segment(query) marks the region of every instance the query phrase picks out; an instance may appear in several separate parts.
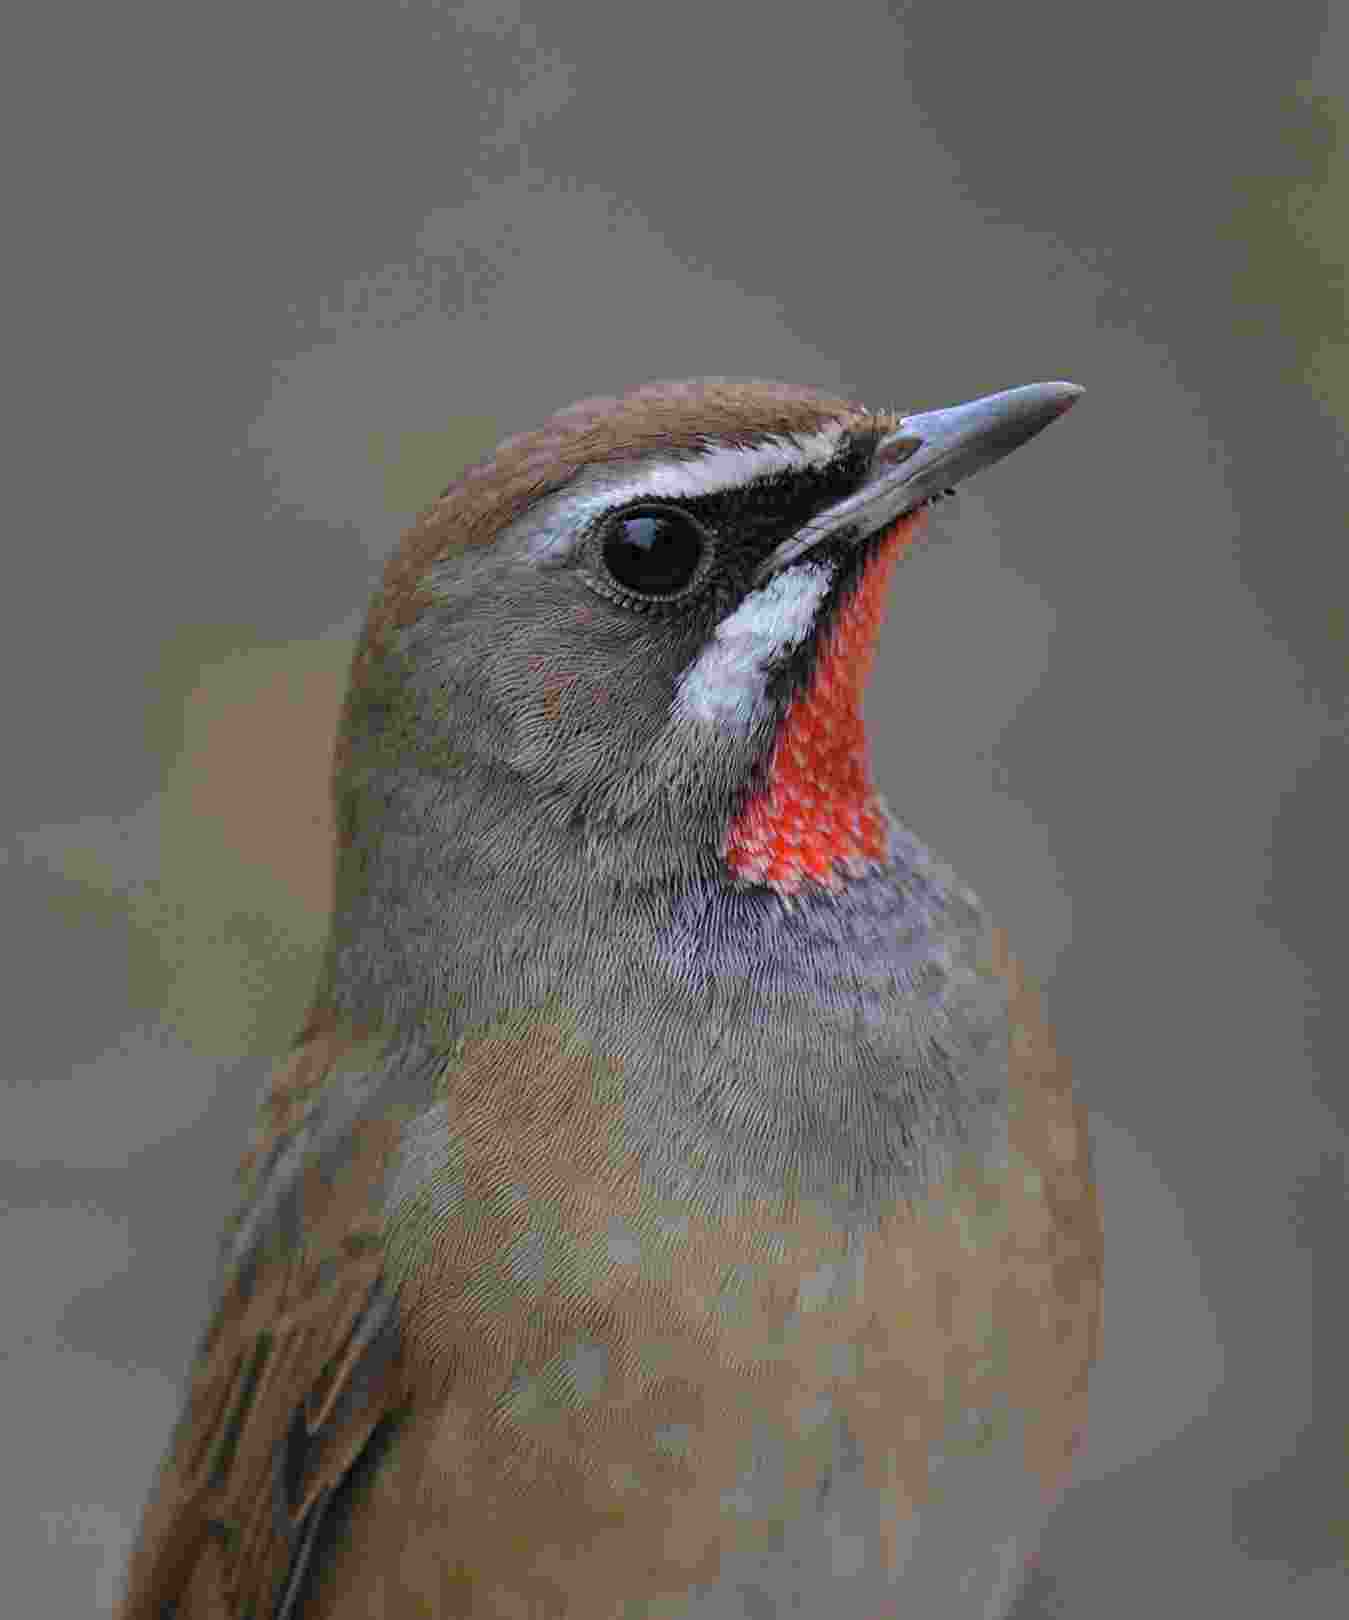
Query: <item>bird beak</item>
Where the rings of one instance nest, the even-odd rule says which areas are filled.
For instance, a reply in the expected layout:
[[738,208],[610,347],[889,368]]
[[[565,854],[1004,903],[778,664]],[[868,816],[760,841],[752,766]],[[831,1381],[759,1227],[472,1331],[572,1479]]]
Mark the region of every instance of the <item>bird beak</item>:
[[774,551],[760,567],[757,584],[829,539],[861,542],[1027,442],[1074,404],[1084,389],[1065,380],[1017,387],[952,407],[907,415],[877,445],[870,473],[860,488],[842,501],[821,512]]

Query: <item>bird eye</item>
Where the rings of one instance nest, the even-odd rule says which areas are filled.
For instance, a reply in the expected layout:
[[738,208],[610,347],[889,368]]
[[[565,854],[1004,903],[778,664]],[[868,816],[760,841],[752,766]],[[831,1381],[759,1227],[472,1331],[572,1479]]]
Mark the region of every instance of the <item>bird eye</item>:
[[670,598],[682,592],[698,573],[709,543],[707,533],[687,514],[673,507],[645,507],[627,510],[610,522],[603,536],[601,548],[605,567],[615,582],[631,593],[654,598]]

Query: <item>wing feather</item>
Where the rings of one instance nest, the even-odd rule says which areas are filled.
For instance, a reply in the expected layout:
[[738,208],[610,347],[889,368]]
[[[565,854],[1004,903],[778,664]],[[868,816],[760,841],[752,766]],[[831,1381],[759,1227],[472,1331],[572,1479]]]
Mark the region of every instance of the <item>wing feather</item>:
[[376,1120],[343,1128],[351,1150],[316,1176],[315,1159],[325,1137],[314,1111],[324,1106],[322,1082],[350,1044],[322,1035],[300,1047],[274,1078],[246,1169],[267,1166],[249,1195],[238,1227],[251,1233],[245,1251],[226,1265],[223,1288],[197,1358],[184,1409],[153,1491],[131,1561],[122,1620],[295,1615],[303,1598],[310,1555],[321,1530],[350,1494],[342,1490],[377,1429],[395,1419],[403,1393],[401,1342],[394,1298],[384,1285],[376,1190],[382,1183],[393,1131]]

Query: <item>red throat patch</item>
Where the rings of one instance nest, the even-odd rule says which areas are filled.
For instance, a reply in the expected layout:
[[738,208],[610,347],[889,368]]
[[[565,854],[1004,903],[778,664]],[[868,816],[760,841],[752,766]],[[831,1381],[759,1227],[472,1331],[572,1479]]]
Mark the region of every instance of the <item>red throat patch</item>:
[[925,515],[921,511],[901,518],[886,535],[848,601],[824,635],[808,688],[793,700],[780,727],[765,782],[731,824],[724,853],[735,877],[791,893],[809,880],[833,889],[888,854],[888,831],[885,815],[871,780],[862,708],[864,694],[885,613],[890,578],[899,556],[918,535]]

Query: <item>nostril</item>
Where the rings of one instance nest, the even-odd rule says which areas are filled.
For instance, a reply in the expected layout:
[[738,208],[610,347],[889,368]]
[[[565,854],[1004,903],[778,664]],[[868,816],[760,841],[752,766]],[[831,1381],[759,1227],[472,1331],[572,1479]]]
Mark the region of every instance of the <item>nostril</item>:
[[924,441],[920,435],[914,434],[891,438],[883,441],[877,449],[873,463],[878,467],[895,466],[906,460],[922,447]]

